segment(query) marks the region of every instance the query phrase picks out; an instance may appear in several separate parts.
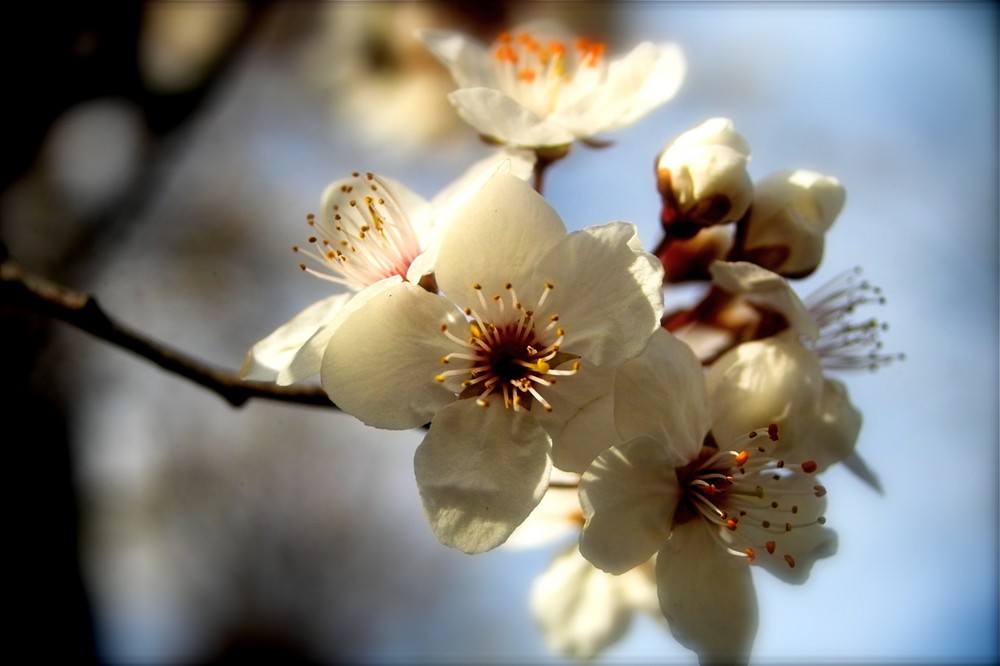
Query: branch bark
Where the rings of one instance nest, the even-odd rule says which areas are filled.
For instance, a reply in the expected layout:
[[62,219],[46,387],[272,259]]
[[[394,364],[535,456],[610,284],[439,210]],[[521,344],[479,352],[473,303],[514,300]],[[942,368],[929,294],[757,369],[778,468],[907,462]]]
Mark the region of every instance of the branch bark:
[[203,362],[181,351],[159,342],[115,320],[102,309],[93,295],[71,289],[27,272],[7,256],[6,249],[0,243],[0,306],[32,312],[63,321],[104,341],[130,351],[172,373],[194,382],[219,395],[234,407],[240,407],[253,398],[257,398],[336,409],[322,388],[313,386],[280,386],[267,382],[242,380],[238,374]]

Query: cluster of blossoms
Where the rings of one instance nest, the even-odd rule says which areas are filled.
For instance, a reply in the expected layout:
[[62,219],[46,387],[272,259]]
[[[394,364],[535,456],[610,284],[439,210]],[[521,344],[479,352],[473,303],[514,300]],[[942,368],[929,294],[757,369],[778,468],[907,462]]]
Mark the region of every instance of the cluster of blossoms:
[[[825,525],[826,490],[817,475],[840,461],[877,487],[878,482],[854,451],[862,420],[843,384],[826,373],[845,368],[876,367],[892,359],[879,350],[877,321],[854,321],[857,307],[882,300],[879,291],[850,272],[803,302],[787,282],[813,273],[822,258],[824,236],[844,204],[844,191],[835,178],[804,170],[784,171],[754,183],[747,170],[751,149],[728,119],[714,118],[670,141],[657,158],[655,178],[664,237],[651,253],[642,250],[633,224],[615,221],[570,233],[539,191],[542,172],[579,141],[598,145],[598,134],[632,122],[673,95],[684,76],[684,62],[676,46],[643,43],[623,58],[608,61],[602,44],[574,39],[558,27],[542,24],[505,32],[488,48],[455,33],[422,32],[418,36],[452,73],[460,88],[449,96],[459,114],[500,150],[430,202],[385,176],[358,173],[328,186],[306,246],[296,248],[304,270],[348,289],[312,305],[251,349],[243,375],[288,384],[318,376],[334,404],[374,428],[428,428],[413,463],[427,523],[442,543],[472,554],[559,533],[558,523],[580,536],[537,583],[531,606],[554,647],[589,658],[621,636],[635,610],[662,614],[675,638],[705,660],[746,661],[756,632],[757,606],[750,569],[758,566],[789,582],[802,583],[816,561],[836,551],[836,533]],[[671,284],[703,283],[702,298],[692,306],[670,310]]]

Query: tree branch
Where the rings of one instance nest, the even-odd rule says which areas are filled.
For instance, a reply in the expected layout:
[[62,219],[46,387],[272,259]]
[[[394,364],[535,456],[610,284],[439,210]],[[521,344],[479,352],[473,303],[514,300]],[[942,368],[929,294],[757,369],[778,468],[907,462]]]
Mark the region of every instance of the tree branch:
[[154,363],[167,371],[185,378],[218,394],[233,406],[240,407],[252,398],[258,398],[337,409],[320,387],[280,386],[267,382],[242,380],[238,374],[212,366],[157,341],[116,321],[103,311],[94,297],[87,293],[76,291],[24,271],[22,267],[8,257],[5,248],[0,243],[0,306],[34,312],[63,321],[113,345],[126,349]]

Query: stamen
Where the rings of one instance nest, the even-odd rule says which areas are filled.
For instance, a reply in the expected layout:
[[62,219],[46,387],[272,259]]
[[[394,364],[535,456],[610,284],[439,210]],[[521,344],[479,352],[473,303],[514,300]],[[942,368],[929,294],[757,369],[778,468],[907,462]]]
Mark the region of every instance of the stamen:
[[568,55],[566,45],[557,40],[542,40],[525,31],[513,36],[505,32],[499,35],[493,46],[494,65],[499,88],[542,118],[556,110],[564,90],[593,85],[594,75],[591,71],[581,75],[584,70],[598,70],[598,75],[607,65],[603,62],[604,44],[580,40],[576,52]]
[[434,377],[439,382],[459,381],[449,384],[460,399],[469,398],[483,399],[495,393],[503,398],[505,407],[512,410],[529,409],[536,403],[546,411],[553,411],[553,405],[542,392],[555,383],[555,376],[571,376],[580,370],[580,364],[577,356],[560,352],[559,348],[565,337],[565,330],[551,325],[559,319],[558,314],[545,314],[550,325],[540,330],[535,326],[535,312],[543,306],[545,297],[554,286],[545,282],[534,308],[525,308],[511,282],[503,283],[503,293],[487,297],[482,283],[474,282],[472,286],[479,308],[467,307],[463,309],[469,329],[469,337],[463,340],[451,332],[447,324],[441,324],[440,331],[461,350],[444,354],[441,363],[451,363],[457,366]]
[[382,180],[373,174],[366,174],[367,186],[360,180],[358,172],[354,172],[351,178],[341,183],[337,189],[341,194],[348,194],[363,186],[373,192],[381,192],[380,196],[366,195],[360,199],[351,199],[345,209],[335,202],[319,221],[314,214],[307,215],[307,224],[317,233],[308,239],[314,251],[295,249],[316,265],[316,269],[307,267],[303,270],[323,279],[359,290],[386,277],[397,275],[405,277],[407,269],[421,250],[420,244],[407,214],[393,198]]
[[884,305],[886,301],[880,288],[860,279],[861,271],[860,266],[835,277],[804,300],[820,331],[819,338],[814,342],[807,343],[817,353],[824,368],[829,369],[864,369],[875,370],[887,364],[905,359],[905,354],[888,354],[883,352],[879,334],[887,330],[888,325],[873,318],[861,321],[852,318],[857,308],[869,305]]
[[822,515],[825,504],[826,489],[810,478],[819,466],[812,460],[787,464],[774,455],[779,445],[776,428],[773,424],[767,428],[760,428],[732,442],[733,448],[718,450],[711,438],[698,459],[677,471],[684,493],[674,517],[676,523],[700,518],[714,527],[712,534],[722,548],[733,555],[747,558],[752,563],[761,549],[771,555],[779,554],[791,568],[795,565],[795,541],[789,540],[792,533],[802,529],[817,528],[827,521]]

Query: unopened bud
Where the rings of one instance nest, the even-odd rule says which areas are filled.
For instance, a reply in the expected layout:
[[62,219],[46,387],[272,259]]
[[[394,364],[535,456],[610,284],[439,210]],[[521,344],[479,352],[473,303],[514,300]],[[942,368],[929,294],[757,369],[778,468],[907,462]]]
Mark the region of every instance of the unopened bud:
[[825,233],[834,222],[845,202],[845,191],[837,179],[807,170],[795,170],[773,174],[757,184],[747,225],[745,240],[739,251],[741,260],[750,261],[787,277],[805,277],[816,269],[823,256]]
[[750,155],[750,149],[745,139],[733,129],[732,121],[724,118],[714,118],[682,134],[665,147],[658,157],[656,165],[658,190],[663,198],[662,223],[667,234],[676,238],[690,238],[700,229],[708,226],[735,222],[744,215],[752,199],[753,185],[746,168]]

